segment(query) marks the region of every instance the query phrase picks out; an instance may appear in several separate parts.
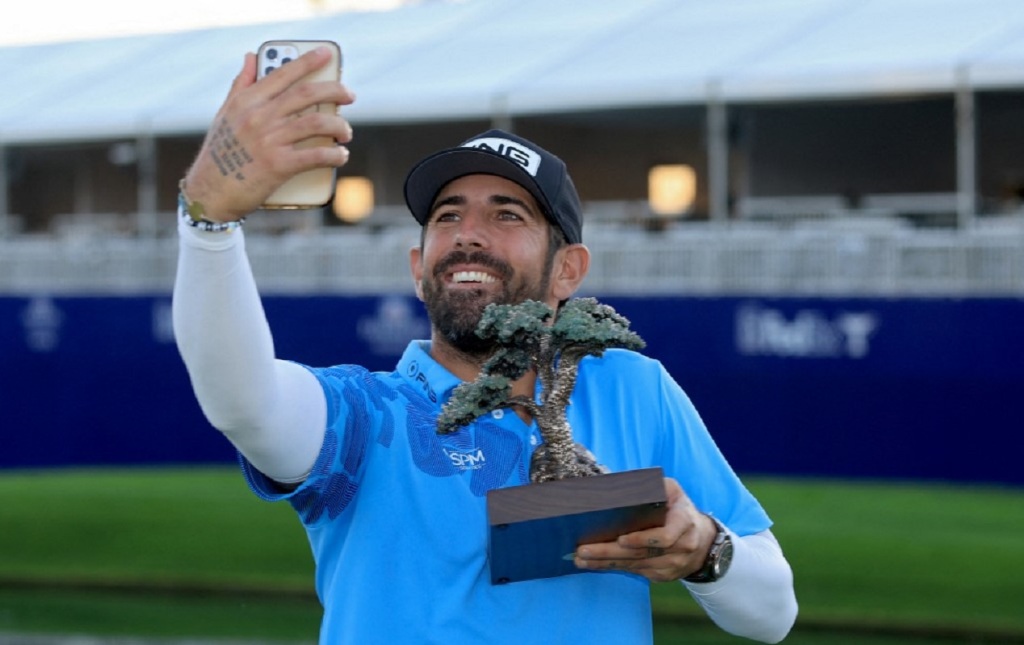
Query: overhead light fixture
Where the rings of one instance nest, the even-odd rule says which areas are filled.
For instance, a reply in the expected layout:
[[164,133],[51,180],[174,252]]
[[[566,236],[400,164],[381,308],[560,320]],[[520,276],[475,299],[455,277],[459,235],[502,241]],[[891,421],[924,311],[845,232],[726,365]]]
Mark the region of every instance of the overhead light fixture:
[[370,215],[374,209],[374,187],[372,181],[365,177],[352,176],[338,178],[333,201],[333,212],[338,219],[347,223],[355,223],[361,221]]
[[660,216],[673,216],[685,214],[692,208],[697,195],[697,181],[696,172],[692,166],[682,164],[654,165],[648,173],[648,195],[649,205],[653,213]]

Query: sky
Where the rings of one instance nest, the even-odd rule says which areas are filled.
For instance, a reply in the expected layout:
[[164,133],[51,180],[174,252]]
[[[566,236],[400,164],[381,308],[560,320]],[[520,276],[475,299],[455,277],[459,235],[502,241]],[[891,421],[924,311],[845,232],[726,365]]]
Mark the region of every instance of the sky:
[[6,0],[0,26],[0,46],[28,44],[137,34],[188,30],[215,26],[289,20],[315,16],[318,12],[348,9],[387,9],[403,4],[401,0],[14,0]]

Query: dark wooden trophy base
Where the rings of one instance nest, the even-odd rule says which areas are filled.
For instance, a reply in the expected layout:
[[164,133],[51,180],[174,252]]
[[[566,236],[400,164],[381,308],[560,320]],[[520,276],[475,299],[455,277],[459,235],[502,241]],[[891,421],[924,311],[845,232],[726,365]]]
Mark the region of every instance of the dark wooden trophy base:
[[487,497],[491,583],[496,584],[560,576],[580,572],[573,563],[573,555],[579,545],[611,541],[624,534],[664,525],[667,502],[661,467],[637,470],[490,490]]

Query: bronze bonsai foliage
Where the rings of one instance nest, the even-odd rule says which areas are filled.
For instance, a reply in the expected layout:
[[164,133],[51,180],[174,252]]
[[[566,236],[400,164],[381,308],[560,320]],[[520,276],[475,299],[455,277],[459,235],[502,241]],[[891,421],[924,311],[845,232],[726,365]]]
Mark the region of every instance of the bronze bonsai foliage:
[[[451,433],[493,410],[516,405],[521,406],[535,419],[544,441],[531,457],[531,479],[534,483],[600,474],[605,471],[587,449],[575,442],[566,415],[570,396],[575,386],[580,361],[587,356],[601,356],[606,349],[617,347],[638,350],[644,347],[644,341],[629,329],[629,321],[609,306],[599,303],[595,298],[576,298],[567,302],[557,313],[545,304],[531,300],[515,305],[490,305],[485,309],[475,333],[482,338],[495,340],[495,350],[483,365],[479,377],[456,388],[437,421],[438,433]],[[532,369],[536,370],[541,386],[539,401],[527,396],[511,396],[511,384]]]

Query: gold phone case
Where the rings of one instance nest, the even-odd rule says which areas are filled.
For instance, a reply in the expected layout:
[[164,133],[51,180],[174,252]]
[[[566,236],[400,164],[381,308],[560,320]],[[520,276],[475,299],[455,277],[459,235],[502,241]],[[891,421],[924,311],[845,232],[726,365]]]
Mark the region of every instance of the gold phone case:
[[[331,200],[334,191],[336,170],[332,168],[316,168],[294,176],[270,195],[261,207],[267,209],[301,209],[322,207]],[[331,41],[275,40],[263,43],[257,51],[258,78],[262,78],[282,65],[319,46],[328,46],[333,53],[333,60],[303,80],[308,81],[339,81],[341,72],[341,52],[338,44]],[[331,137],[312,137],[297,143],[296,147],[335,146],[336,142]],[[310,109],[333,114],[337,109],[336,104],[324,103]]]

